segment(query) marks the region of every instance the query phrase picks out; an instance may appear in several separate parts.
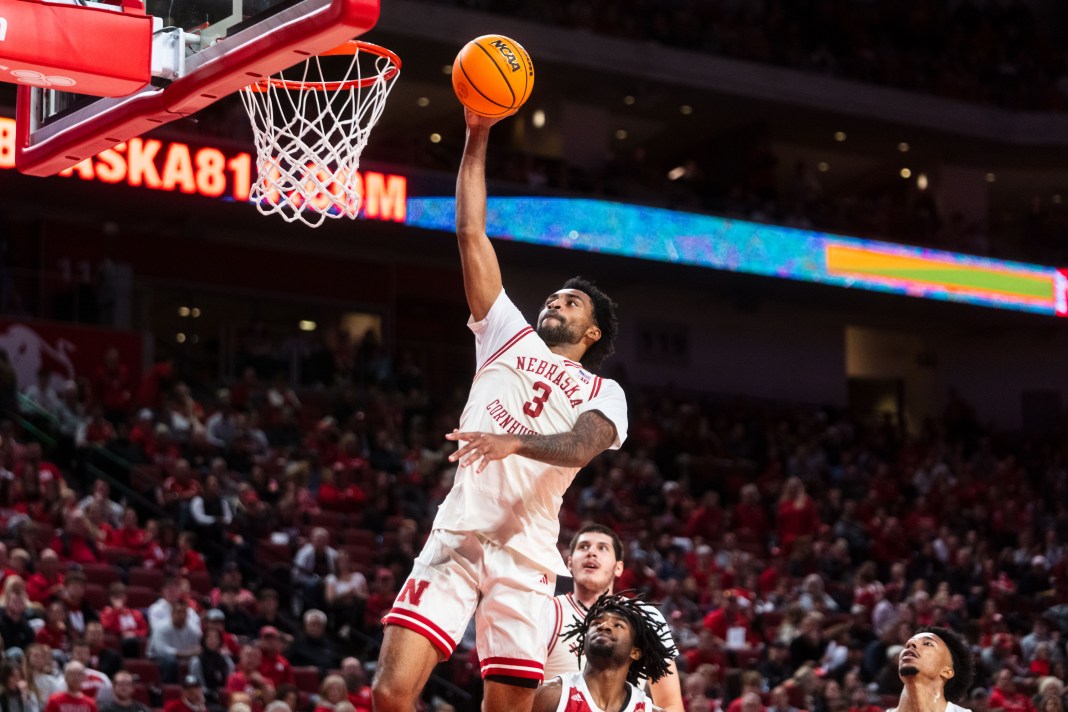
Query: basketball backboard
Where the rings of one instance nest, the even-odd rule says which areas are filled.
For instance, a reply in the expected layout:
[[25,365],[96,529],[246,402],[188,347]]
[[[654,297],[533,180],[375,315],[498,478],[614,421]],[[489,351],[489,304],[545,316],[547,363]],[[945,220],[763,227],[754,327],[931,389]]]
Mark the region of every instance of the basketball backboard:
[[129,96],[101,98],[21,85],[18,90],[16,125],[16,167],[25,174],[50,176],[98,153],[163,124],[190,115],[245,86],[363,34],[377,23],[380,0],[147,0],[146,14],[162,19],[163,31],[173,33],[179,55],[168,78],[157,76],[151,84]]

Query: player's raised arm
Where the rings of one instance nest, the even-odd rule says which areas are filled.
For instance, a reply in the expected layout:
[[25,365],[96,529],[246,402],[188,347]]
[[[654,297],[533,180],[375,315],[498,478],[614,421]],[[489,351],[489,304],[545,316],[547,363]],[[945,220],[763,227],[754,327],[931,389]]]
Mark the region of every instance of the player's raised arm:
[[472,315],[477,322],[484,318],[502,290],[502,279],[495,251],[486,233],[486,204],[487,196],[485,170],[487,147],[490,128],[498,119],[485,118],[465,109],[467,128],[466,143],[458,174],[456,192],[456,230],[461,258],[466,296]]

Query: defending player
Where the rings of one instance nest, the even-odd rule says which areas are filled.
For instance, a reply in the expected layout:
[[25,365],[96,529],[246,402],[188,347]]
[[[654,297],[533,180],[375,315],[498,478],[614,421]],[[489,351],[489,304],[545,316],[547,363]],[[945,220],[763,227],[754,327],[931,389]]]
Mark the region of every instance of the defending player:
[[[545,679],[580,671],[578,648],[560,638],[561,632],[584,620],[590,607],[605,593],[612,593],[615,580],[624,570],[622,541],[610,528],[599,524],[591,524],[580,529],[572,539],[567,564],[573,580],[573,591],[556,597],[553,602],[548,629],[548,653],[545,666]],[[652,701],[667,712],[683,712],[684,708],[680,680],[674,660],[677,652],[668,627],[659,610],[645,603],[643,608],[660,627],[665,647],[670,653],[667,673],[649,686]]]
[[546,299],[534,331],[504,292],[498,261],[486,231],[485,161],[490,127],[497,122],[466,111],[467,140],[458,176],[456,224],[465,288],[476,345],[477,369],[459,430],[445,436],[461,444],[451,459],[459,463],[453,488],[439,509],[432,532],[389,613],[373,686],[375,711],[412,710],[434,666],[452,653],[473,614],[484,685],[483,710],[518,712],[529,710],[542,677],[545,648],[542,632],[558,573],[567,573],[555,546],[559,531],[558,515],[564,493],[579,469],[604,449],[620,447],[627,434],[626,401],[618,384],[587,371],[611,352],[616,329],[613,301],[585,280],[571,280]]
[[949,629],[938,627],[925,627],[907,641],[899,658],[899,675],[904,685],[898,706],[888,712],[971,712],[955,704],[951,700],[959,699],[970,687],[974,671],[974,663],[967,643]]
[[639,601],[618,595],[604,594],[593,604],[584,620],[572,626],[565,635],[565,641],[574,638],[586,664],[581,671],[550,679],[537,691],[533,712],[635,712],[659,710],[639,686],[639,681],[647,678],[655,684],[666,675],[673,664],[673,651],[664,644],[662,622],[649,615],[650,608]]

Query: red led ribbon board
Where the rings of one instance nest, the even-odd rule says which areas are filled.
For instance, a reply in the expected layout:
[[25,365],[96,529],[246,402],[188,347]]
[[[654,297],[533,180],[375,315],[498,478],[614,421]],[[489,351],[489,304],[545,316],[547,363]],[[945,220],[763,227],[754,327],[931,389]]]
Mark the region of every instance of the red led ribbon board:
[[132,94],[148,84],[151,74],[152,20],[136,2],[122,11],[72,5],[61,5],[29,0],[6,0],[0,10],[0,80],[26,85],[37,86],[103,97],[117,97]]

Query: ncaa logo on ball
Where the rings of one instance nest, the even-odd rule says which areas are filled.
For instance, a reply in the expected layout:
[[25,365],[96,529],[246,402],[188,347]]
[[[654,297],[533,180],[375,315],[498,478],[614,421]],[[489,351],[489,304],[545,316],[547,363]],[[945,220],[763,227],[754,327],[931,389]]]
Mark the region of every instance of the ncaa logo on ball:
[[520,71],[521,67],[519,62],[511,48],[501,40],[496,40],[491,43],[507,61],[512,72]]

